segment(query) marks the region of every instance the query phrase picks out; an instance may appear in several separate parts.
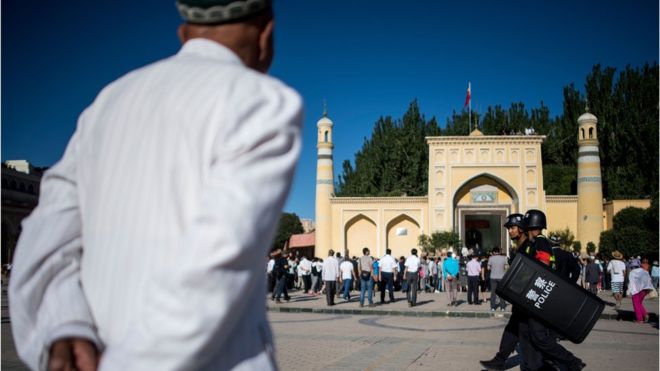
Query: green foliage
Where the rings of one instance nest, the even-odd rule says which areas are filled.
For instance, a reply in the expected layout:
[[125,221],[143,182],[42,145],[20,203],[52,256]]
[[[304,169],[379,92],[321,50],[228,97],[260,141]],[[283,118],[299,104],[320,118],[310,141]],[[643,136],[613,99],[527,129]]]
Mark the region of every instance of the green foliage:
[[574,251],[580,253],[582,252],[582,248],[581,243],[580,241],[574,241],[572,245],[573,252]]
[[291,235],[303,233],[304,231],[302,224],[298,216],[294,213],[282,213],[280,219],[278,227],[276,234],[274,243],[276,247],[283,248],[285,243],[290,237]]
[[[542,148],[546,194],[576,194],[578,135],[578,119],[584,112],[588,101],[589,111],[598,117],[597,134],[599,145],[604,198],[612,199],[648,197],[657,193],[659,173],[658,137],[659,127],[658,102],[660,98],[658,83],[658,64],[635,68],[628,66],[619,72],[614,68],[595,65],[587,77],[582,94],[573,83],[563,88],[563,112],[553,118],[544,104],[528,109],[522,102],[512,103],[508,108],[498,105],[486,108],[485,112],[472,112],[472,129],[478,127],[485,135],[522,134],[527,129],[534,129],[535,133],[547,136]],[[349,160],[343,163],[343,173],[338,177],[337,196],[373,196],[428,195],[428,147],[424,139],[428,136],[446,135],[451,136],[468,135],[470,131],[468,110],[454,111],[447,120],[444,128],[440,129],[434,118],[427,121],[420,112],[417,102],[413,101],[401,120],[395,120],[390,117],[381,118],[376,122],[371,138],[365,139],[362,149],[356,153],[354,167]],[[649,222],[657,224],[657,218]]]
[[429,253],[434,253],[438,250],[445,248],[454,247],[460,246],[461,242],[460,237],[458,233],[454,231],[445,231],[441,232],[435,232],[430,236],[425,234],[421,234],[418,238],[418,245],[424,252]]
[[556,230],[548,232],[548,237],[558,236],[561,241],[560,245],[562,249],[569,251],[573,248],[574,243],[575,239],[575,235],[567,228],[561,230]]
[[645,228],[645,219],[646,213],[645,209],[634,207],[626,207],[615,214],[613,218],[613,225],[614,229],[620,229],[628,227]]
[[547,194],[554,195],[567,195],[576,194],[577,167],[575,165],[552,165],[554,164],[546,165],[544,163],[543,170],[544,184]]
[[461,245],[460,237],[458,233],[452,230],[452,231],[435,232],[431,235],[435,247],[440,249],[444,248],[457,247]]
[[589,241],[587,244],[586,249],[588,254],[591,254],[595,252],[596,250],[596,246],[593,242]]
[[609,256],[615,250],[619,250],[627,257],[635,255],[650,255],[657,256],[658,252],[658,245],[657,240],[650,231],[639,227],[626,226],[622,228],[615,228],[601,233],[599,251],[602,254]]
[[381,118],[376,122],[370,139],[365,139],[363,146],[355,155],[355,167],[348,161],[343,162],[343,172],[339,177],[336,195],[341,196],[399,196],[403,195],[414,196],[422,196],[428,194],[428,146],[425,140],[426,136],[436,136],[440,134],[439,126],[434,118],[427,121],[420,112],[417,102],[413,101],[401,120],[394,120],[390,117]]
[[418,246],[421,248],[423,252],[428,253],[426,254],[431,253],[435,251],[435,249],[432,242],[431,237],[425,234],[420,234],[418,237]]

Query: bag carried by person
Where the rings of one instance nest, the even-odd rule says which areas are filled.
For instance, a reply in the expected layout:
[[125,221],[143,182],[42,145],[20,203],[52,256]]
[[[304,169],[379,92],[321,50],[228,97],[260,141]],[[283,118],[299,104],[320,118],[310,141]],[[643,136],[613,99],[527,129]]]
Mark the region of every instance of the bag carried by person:
[[645,297],[651,299],[656,298],[658,297],[658,293],[656,289],[650,289]]
[[369,280],[371,277],[371,272],[369,271],[362,270],[360,274],[360,278],[363,280]]

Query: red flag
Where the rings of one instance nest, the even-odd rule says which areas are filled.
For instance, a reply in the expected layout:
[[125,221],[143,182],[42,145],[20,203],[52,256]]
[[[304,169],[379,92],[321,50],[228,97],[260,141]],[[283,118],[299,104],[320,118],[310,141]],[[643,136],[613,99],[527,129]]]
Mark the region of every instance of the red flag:
[[468,86],[467,93],[464,105],[464,108],[468,106],[470,102],[471,98],[471,85],[469,82]]

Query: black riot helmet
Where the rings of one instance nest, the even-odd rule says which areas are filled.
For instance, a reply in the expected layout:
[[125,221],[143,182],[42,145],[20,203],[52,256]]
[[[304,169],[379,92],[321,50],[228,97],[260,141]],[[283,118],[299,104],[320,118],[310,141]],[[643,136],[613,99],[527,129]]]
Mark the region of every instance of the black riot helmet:
[[526,231],[533,230],[541,230],[547,228],[546,216],[542,211],[534,209],[528,210],[523,219],[524,228]]
[[508,229],[509,228],[513,226],[518,226],[519,228],[524,230],[524,226],[523,221],[524,216],[523,215],[518,213],[514,213],[507,216],[507,220],[505,224],[503,226]]

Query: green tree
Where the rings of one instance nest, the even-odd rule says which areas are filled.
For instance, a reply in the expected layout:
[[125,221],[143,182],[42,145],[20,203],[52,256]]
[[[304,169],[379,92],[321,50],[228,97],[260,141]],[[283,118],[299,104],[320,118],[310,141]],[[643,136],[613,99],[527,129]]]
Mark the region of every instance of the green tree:
[[278,227],[276,234],[274,243],[276,247],[283,248],[286,241],[294,234],[299,234],[304,232],[301,221],[298,216],[294,213],[282,213],[280,219]]
[[650,231],[637,227],[626,226],[618,229],[616,228],[602,232],[600,238],[599,252],[606,255],[610,255],[614,250],[618,250],[623,253],[626,257],[640,255],[647,255],[658,256],[658,247],[657,240]]
[[645,218],[647,214],[645,209],[634,207],[626,207],[615,214],[613,218],[613,227],[616,229],[621,229],[627,227],[633,227],[640,228],[644,229],[646,227]]
[[573,248],[575,240],[575,235],[568,228],[564,228],[566,229],[550,231],[547,236],[550,237],[558,236],[561,242],[560,245],[562,249],[569,251]]
[[344,161],[342,172],[339,176],[336,195],[341,196],[420,196],[428,194],[428,146],[425,140],[426,136],[436,136],[440,134],[440,129],[435,119],[426,120],[421,113],[416,100],[411,102],[407,111],[400,120],[395,120],[390,117],[381,118],[375,123],[371,138],[365,139],[362,148],[356,153],[354,166],[348,161]]
[[435,232],[430,235],[422,234],[418,237],[418,245],[424,252],[429,253],[435,253],[439,250],[444,248],[447,249],[451,247],[456,247],[460,246],[461,242],[460,237],[457,232],[453,231],[443,231],[441,232]]
[[425,234],[420,234],[418,237],[418,245],[424,253],[430,254],[435,252],[435,248],[433,244],[432,240],[430,236]]

